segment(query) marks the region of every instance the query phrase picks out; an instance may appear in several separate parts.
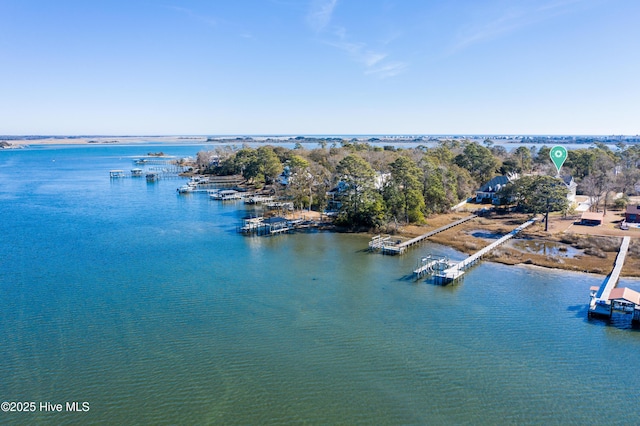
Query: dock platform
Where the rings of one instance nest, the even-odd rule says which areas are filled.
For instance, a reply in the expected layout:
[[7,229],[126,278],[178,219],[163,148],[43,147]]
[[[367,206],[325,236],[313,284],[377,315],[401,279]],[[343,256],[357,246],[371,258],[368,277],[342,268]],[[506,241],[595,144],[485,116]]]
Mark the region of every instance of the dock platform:
[[417,279],[425,275],[433,273],[447,268],[451,266],[451,262],[449,260],[447,256],[441,256],[427,255],[419,260],[416,268],[413,272],[415,278]]
[[379,235],[373,238],[369,244],[369,250],[380,250],[384,254],[394,254],[399,255],[404,254],[406,250],[410,247],[420,243],[434,235],[447,230],[468,221],[477,217],[478,216],[474,214],[451,223],[409,240],[395,244],[390,243],[391,237],[383,237]]
[[533,224],[538,219],[534,218],[522,224],[509,233],[462,261],[434,275],[438,283],[445,284],[454,281],[462,277],[466,269],[474,264],[489,252],[512,238],[524,229]]
[[618,283],[622,269],[624,265],[630,242],[630,236],[624,236],[618,254],[615,261],[613,270],[604,280],[599,288],[591,297],[588,314],[589,317],[594,316],[604,316],[611,317],[613,307],[611,293],[616,287]]

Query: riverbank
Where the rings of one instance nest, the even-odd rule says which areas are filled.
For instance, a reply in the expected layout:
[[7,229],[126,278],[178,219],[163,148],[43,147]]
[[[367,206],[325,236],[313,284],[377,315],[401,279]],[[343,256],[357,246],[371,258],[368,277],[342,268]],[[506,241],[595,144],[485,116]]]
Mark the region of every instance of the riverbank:
[[[607,275],[611,270],[620,244],[620,236],[592,235],[585,235],[567,230],[560,232],[548,232],[544,230],[544,223],[538,222],[522,232],[514,239],[490,253],[485,259],[509,265],[527,264],[550,268]],[[466,254],[471,254],[490,244],[494,240],[511,231],[529,218],[526,214],[504,214],[506,215],[493,214],[489,216],[477,218],[431,237],[429,241],[449,246]],[[398,234],[405,238],[412,238],[464,217],[466,213],[452,213],[429,217],[426,225],[421,226],[409,225],[398,229]],[[631,277],[640,277],[640,244],[635,237],[630,245],[630,252],[621,275]]]

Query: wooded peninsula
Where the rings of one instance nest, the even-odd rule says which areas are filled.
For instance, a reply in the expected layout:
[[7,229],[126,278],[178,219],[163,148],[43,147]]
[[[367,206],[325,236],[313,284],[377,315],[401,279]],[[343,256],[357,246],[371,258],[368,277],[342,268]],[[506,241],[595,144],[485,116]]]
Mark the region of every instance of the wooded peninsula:
[[[637,185],[640,180],[640,145],[622,143],[611,145],[598,142],[589,147],[570,150],[560,177],[549,156],[550,146],[518,146],[510,151],[488,139],[483,142],[464,140],[443,140],[430,147],[422,145],[406,148],[391,145],[377,146],[365,141],[343,140],[320,140],[315,147],[297,142],[293,149],[267,144],[256,147],[223,145],[198,153],[195,166],[198,173],[221,176],[241,175],[254,190],[262,190],[292,203],[298,209],[312,210],[332,216],[334,223],[340,230],[416,234],[442,223],[442,217],[455,218],[454,207],[467,201],[475,203],[477,191],[497,177],[504,176],[512,177],[492,198],[481,200],[476,209],[492,210],[492,221],[485,220],[482,227],[498,232],[507,230],[515,222],[540,214],[566,219],[574,217],[576,203],[571,201],[566,177],[570,177],[576,193],[589,197],[591,210],[622,209],[637,192]],[[497,251],[492,258],[503,263],[525,263],[575,270],[603,273],[609,268],[617,247],[616,238],[582,238],[548,233],[535,226],[528,233],[530,238],[542,238],[575,247],[585,252],[578,261],[557,259],[552,256],[531,254],[523,257],[522,253],[505,248]],[[450,238],[443,241],[436,237],[433,242],[442,242],[469,253],[478,247],[473,238]],[[632,247],[633,254],[640,248],[635,242]]]

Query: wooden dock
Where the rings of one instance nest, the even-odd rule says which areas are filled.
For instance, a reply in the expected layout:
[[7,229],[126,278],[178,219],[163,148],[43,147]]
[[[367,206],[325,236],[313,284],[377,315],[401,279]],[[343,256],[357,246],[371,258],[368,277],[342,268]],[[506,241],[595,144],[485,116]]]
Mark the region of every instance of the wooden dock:
[[417,279],[423,276],[423,275],[430,274],[449,267],[451,265],[449,259],[445,256],[439,256],[427,255],[426,257],[422,257],[419,261],[417,267],[413,272],[415,278]]
[[534,218],[519,226],[509,233],[462,261],[434,275],[434,276],[439,283],[444,284],[457,280],[463,275],[466,269],[474,264],[489,252],[515,236],[521,231],[534,223],[537,219]]
[[434,235],[447,230],[477,217],[478,216],[474,214],[441,227],[422,235],[406,241],[395,244],[390,243],[391,237],[383,237],[379,235],[373,238],[369,244],[369,250],[380,250],[384,254],[403,254],[410,247],[423,242],[430,237]]
[[617,286],[629,246],[630,242],[630,236],[624,236],[618,254],[616,258],[612,272],[607,276],[594,296],[591,298],[588,315],[596,314],[597,315],[611,316],[611,307],[610,296],[613,289]]

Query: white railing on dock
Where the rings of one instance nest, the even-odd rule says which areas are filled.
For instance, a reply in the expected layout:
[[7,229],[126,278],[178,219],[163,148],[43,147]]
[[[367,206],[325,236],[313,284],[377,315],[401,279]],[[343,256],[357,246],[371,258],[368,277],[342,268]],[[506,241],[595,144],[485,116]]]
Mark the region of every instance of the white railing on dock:
[[443,269],[448,268],[451,264],[449,260],[446,256],[435,257],[431,255],[427,255],[426,257],[422,257],[419,261],[417,268],[413,271],[414,277],[419,278],[423,276],[423,275],[430,274]]
[[419,243],[434,235],[449,229],[477,217],[478,216],[474,214],[456,221],[404,242],[399,242],[396,244],[388,244],[391,238],[387,237],[382,241],[379,236],[373,238],[369,245],[369,249],[381,249],[383,254],[403,254],[407,248]]
[[455,280],[462,276],[466,268],[473,264],[495,248],[512,238],[521,231],[534,223],[537,219],[534,218],[526,222],[488,246],[484,248],[460,262],[436,275],[440,280],[446,282]]
[[611,315],[611,309],[612,307],[609,299],[611,291],[617,286],[626,257],[630,242],[630,236],[624,236],[618,254],[615,261],[613,270],[604,280],[597,292],[591,299],[589,309],[589,314]]

